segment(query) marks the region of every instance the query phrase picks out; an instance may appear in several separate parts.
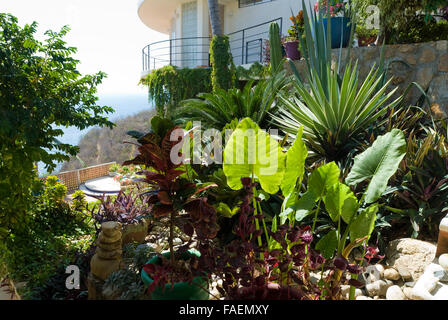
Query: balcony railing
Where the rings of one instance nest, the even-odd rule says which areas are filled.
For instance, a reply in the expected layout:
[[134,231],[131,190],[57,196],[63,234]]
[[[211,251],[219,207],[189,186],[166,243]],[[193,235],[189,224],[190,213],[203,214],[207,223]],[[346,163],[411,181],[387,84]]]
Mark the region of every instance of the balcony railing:
[[[152,43],[143,48],[142,55],[143,69],[144,73],[169,65],[185,68],[210,67],[209,47],[211,38],[207,37],[190,37],[171,39]],[[246,64],[256,62],[263,63],[266,57],[265,46],[269,38],[269,24],[276,21],[279,25],[281,31],[283,18],[279,18],[253,26],[228,34],[229,38],[231,52],[236,65]]]
[[275,0],[238,0],[239,5],[239,9],[240,8],[252,6],[259,4],[261,4],[274,1]]

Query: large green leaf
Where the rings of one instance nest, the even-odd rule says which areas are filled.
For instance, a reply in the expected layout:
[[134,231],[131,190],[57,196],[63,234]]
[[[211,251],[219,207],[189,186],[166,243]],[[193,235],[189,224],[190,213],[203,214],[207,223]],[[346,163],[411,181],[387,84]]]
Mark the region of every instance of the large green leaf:
[[261,129],[249,118],[244,118],[238,125],[236,129],[229,138],[224,150],[224,157],[223,170],[227,178],[227,182],[230,188],[237,190],[242,188],[241,178],[246,177],[252,177],[258,180],[263,190],[271,194],[275,194],[278,190],[284,176],[285,168],[285,155],[282,151],[278,143],[271,136]]
[[308,189],[314,193],[317,197],[323,197],[328,189],[332,186],[339,181],[339,177],[340,173],[339,167],[334,163],[336,162],[331,162],[320,167],[314,170],[311,174],[309,178],[308,185]]
[[374,228],[376,218],[376,214],[378,210],[378,204],[374,204],[363,210],[363,211],[358,215],[350,226],[350,240],[352,243],[356,240],[362,238],[366,236],[370,236]]
[[322,255],[325,259],[330,259],[333,255],[336,250],[337,250],[338,244],[337,232],[336,230],[332,230],[319,240],[316,245],[316,249],[320,251]]
[[308,154],[307,148],[302,140],[303,129],[302,125],[298,131],[296,138],[293,144],[289,149],[286,154],[286,167],[284,176],[283,180],[281,184],[281,188],[282,192],[285,197],[289,195],[294,189],[296,185],[298,179],[300,178],[299,184],[301,183],[305,170],[305,161]]
[[356,212],[358,207],[358,203],[357,199],[349,187],[338,181],[338,182],[329,188],[324,199],[325,207],[329,214],[331,218],[334,222],[338,221],[340,215],[347,224],[348,224],[353,216]]
[[346,180],[347,185],[353,186],[369,178],[370,182],[365,193],[365,203],[371,203],[377,200],[387,188],[387,184],[390,178],[396,171],[406,152],[406,141],[403,132],[398,129],[393,129],[392,131],[382,136],[378,137],[371,147],[362,153],[355,157],[354,164]]

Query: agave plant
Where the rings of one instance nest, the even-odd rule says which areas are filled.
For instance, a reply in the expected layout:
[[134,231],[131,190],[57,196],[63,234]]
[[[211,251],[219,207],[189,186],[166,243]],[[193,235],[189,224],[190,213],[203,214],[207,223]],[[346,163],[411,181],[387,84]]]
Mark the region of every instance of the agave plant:
[[233,88],[228,90],[219,89],[212,93],[203,93],[198,95],[200,99],[190,99],[183,101],[181,107],[174,116],[177,120],[176,123],[185,123],[189,121],[201,121],[201,126],[207,128],[213,128],[221,130],[229,123],[236,119],[240,120],[244,118],[248,117],[258,124],[263,125],[267,124],[267,116],[269,111],[274,113],[277,108],[276,99],[278,93],[284,88],[288,81],[284,71],[283,71],[266,80],[260,80],[255,86],[253,81],[249,81],[242,90]]
[[395,93],[396,89],[386,94],[386,90],[390,80],[377,90],[377,85],[382,81],[382,77],[378,77],[379,70],[372,69],[362,84],[358,86],[358,74],[357,65],[352,69],[350,62],[345,69],[342,81],[338,81],[338,74],[328,66],[328,75],[325,81],[328,86],[329,96],[326,95],[320,78],[316,76],[313,80],[314,84],[310,86],[309,90],[298,80],[293,85],[295,92],[291,97],[280,93],[280,105],[279,115],[272,114],[272,117],[279,127],[294,138],[299,127],[303,125],[303,135],[311,150],[319,156],[330,161],[339,161],[358,145],[357,139],[368,127],[373,125],[377,119],[384,115],[388,108],[395,106],[399,102],[400,98],[387,105],[387,101]]

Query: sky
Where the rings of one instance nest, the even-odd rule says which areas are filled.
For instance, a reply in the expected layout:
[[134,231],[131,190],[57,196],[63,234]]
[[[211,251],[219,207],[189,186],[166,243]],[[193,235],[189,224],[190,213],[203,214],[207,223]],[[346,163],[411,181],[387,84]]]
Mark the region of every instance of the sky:
[[39,26],[35,37],[40,40],[44,39],[43,33],[47,30],[60,31],[61,26],[68,25],[71,29],[65,39],[69,46],[77,47],[78,51],[74,56],[79,61],[78,70],[83,74],[91,74],[101,71],[105,72],[108,76],[98,88],[98,96],[107,95],[147,94],[147,90],[142,86],[138,85],[142,68],[142,57],[141,52],[144,46],[153,42],[168,39],[168,36],[157,32],[150,29],[141,22],[137,14],[138,0],[0,0],[0,13],[10,13],[17,17],[21,26],[37,21]]

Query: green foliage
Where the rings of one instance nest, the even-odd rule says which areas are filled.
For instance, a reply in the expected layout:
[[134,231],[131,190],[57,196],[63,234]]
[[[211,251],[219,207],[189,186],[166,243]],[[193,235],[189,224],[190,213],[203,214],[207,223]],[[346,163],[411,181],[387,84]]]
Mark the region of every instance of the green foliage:
[[241,120],[244,118],[249,117],[260,126],[267,126],[268,118],[268,112],[275,112],[277,95],[285,86],[287,82],[284,70],[272,78],[260,81],[254,86],[253,81],[249,81],[242,90],[233,88],[228,90],[218,89],[213,93],[208,93],[200,94],[198,99],[190,99],[182,102],[181,108],[175,113],[176,123],[182,124],[191,121],[201,121],[201,126],[205,128],[214,128],[220,130],[235,119]]
[[234,87],[236,84],[236,76],[235,67],[230,49],[229,39],[228,36],[220,35],[215,35],[212,39],[210,45],[210,62],[212,67],[211,80],[213,91],[217,91],[218,89],[222,89],[227,90]]
[[433,16],[438,10],[446,5],[446,1],[438,0],[377,0],[381,15],[381,23],[383,32],[386,38],[386,43],[408,43],[429,41],[442,40],[447,40],[447,31],[446,20],[437,23]]
[[[355,182],[361,182],[368,178],[370,182],[359,200],[348,186],[339,181],[340,171],[334,162],[327,163],[314,170],[308,178],[307,192],[301,195],[297,191],[292,199],[285,198],[284,210],[280,215],[289,219],[290,223],[294,223],[294,214],[290,214],[295,212],[295,220],[300,221],[314,209],[313,231],[318,217],[318,213],[322,210],[320,206],[322,200],[325,206],[325,210],[330,218],[337,226],[330,226],[330,231],[318,241],[317,248],[322,248],[324,256],[328,258],[332,257],[336,251],[346,259],[353,248],[368,240],[373,230],[378,210],[378,203],[369,204],[377,200],[384,192],[391,177],[397,170],[400,163],[406,152],[406,147],[403,134],[400,130],[395,129],[385,135],[378,138],[371,147],[355,158],[355,163],[346,181],[354,184],[355,176],[360,177]],[[345,247],[348,235],[351,243]],[[341,236],[344,225],[346,229]],[[363,175],[359,172],[364,168]],[[301,215],[299,211],[305,211]]]
[[239,81],[244,80],[257,80],[266,78],[268,68],[264,66],[258,62],[255,62],[247,69],[241,65],[236,67],[236,76]]
[[149,99],[154,102],[158,115],[163,116],[168,115],[173,107],[183,100],[195,97],[198,93],[205,92],[211,92],[212,88],[210,79],[211,75],[211,70],[208,68],[196,68],[192,69],[188,68],[180,68],[173,66],[164,66],[164,67],[151,71],[140,83],[148,86],[149,94]]
[[66,193],[66,186],[57,183],[57,177],[48,177],[39,196],[33,200],[33,210],[27,215],[25,224],[15,225],[5,242],[10,252],[6,260],[10,277],[16,281],[27,281],[32,286],[41,284],[52,274],[59,264],[71,259],[77,251],[87,249],[92,242],[95,231],[90,217],[86,209],[84,196],[79,193],[75,194],[77,199],[70,205],[62,200]]
[[274,74],[278,73],[283,68],[282,45],[280,35],[280,29],[277,23],[271,23],[269,31],[270,58],[271,68],[271,73]]
[[224,149],[224,155],[223,170],[227,178],[227,183],[232,189],[237,190],[242,188],[241,178],[250,177],[259,181],[263,190],[271,194],[275,194],[278,191],[284,175],[285,169],[285,156],[277,142],[268,134],[260,129],[260,127],[249,118],[245,118],[239,124],[236,129],[232,134]]
[[329,161],[339,161],[344,158],[359,145],[359,136],[364,135],[366,130],[371,126],[392,107],[398,103],[399,99],[387,105],[387,102],[397,89],[385,94],[388,85],[390,81],[378,88],[383,79],[378,70],[372,69],[362,84],[358,86],[358,75],[357,64],[353,69],[349,63],[346,68],[341,82],[337,73],[327,66],[326,78],[321,83],[321,78],[316,75],[313,79],[308,78],[311,85],[309,90],[301,81],[294,81],[294,95],[288,95],[280,92],[280,99],[281,103],[279,115],[272,115],[273,119],[278,126],[291,136],[294,137],[299,127],[303,126],[303,135],[309,147],[319,158],[323,158]]
[[370,180],[369,184],[365,193],[365,202],[370,203],[375,202],[383,193],[386,190],[388,181],[397,169],[406,152],[406,142],[402,130],[394,129],[383,136],[378,137],[371,147],[361,154],[355,157],[354,164],[345,181],[351,186],[356,185],[368,179]]
[[0,14],[0,87],[0,166],[0,228],[8,229],[24,218],[32,203],[32,191],[36,174],[33,164],[42,161],[48,171],[56,167],[56,162],[62,162],[79,151],[78,147],[67,144],[58,143],[55,138],[63,134],[62,130],[53,128],[54,125],[65,126],[72,126],[82,129],[95,125],[112,127],[114,125],[100,114],[113,112],[113,108],[97,106],[96,88],[105,76],[102,72],[92,75],[82,76],[76,68],[79,61],[70,56],[76,52],[75,48],[67,46],[63,38],[69,31],[68,27],[63,27],[60,32],[47,31],[43,42],[36,40],[34,36],[38,23],[19,27],[17,18],[7,14]]

